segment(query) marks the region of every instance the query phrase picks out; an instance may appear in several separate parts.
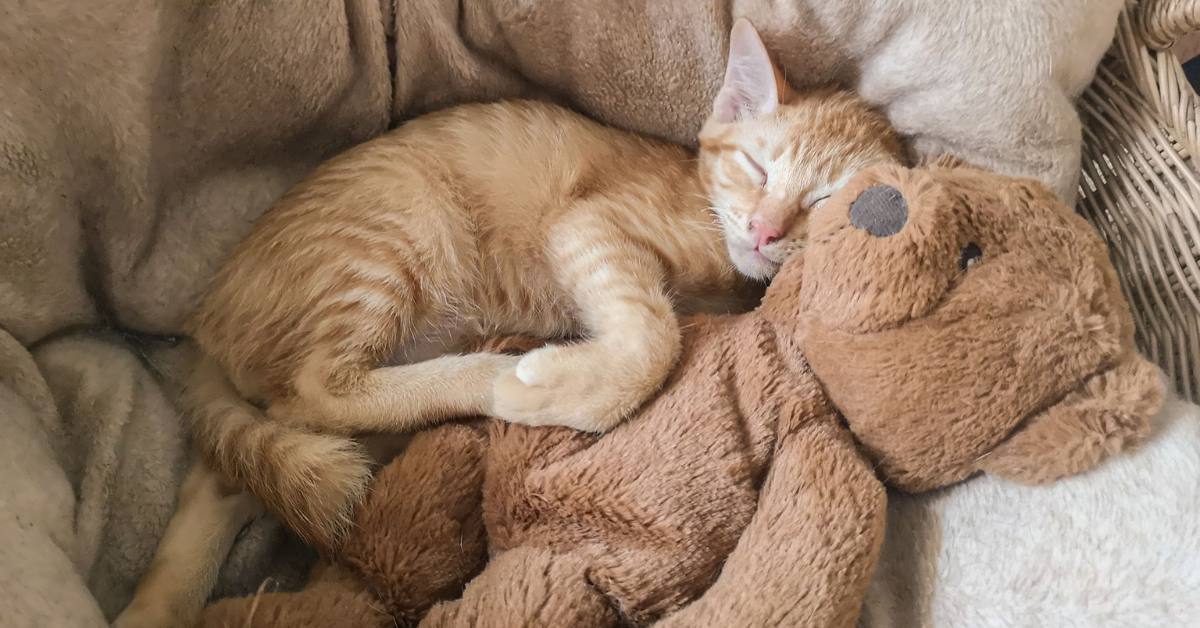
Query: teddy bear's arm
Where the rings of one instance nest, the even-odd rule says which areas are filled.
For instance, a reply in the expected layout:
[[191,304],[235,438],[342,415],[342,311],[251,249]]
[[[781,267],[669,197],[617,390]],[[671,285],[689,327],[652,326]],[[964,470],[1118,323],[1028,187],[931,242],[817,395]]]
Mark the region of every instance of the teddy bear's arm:
[[861,457],[848,433],[831,419],[806,424],[783,436],[761,492],[758,509],[716,581],[701,598],[655,625],[660,628],[682,627],[763,626],[851,627],[855,622],[882,544],[886,506],[885,492],[868,463]]

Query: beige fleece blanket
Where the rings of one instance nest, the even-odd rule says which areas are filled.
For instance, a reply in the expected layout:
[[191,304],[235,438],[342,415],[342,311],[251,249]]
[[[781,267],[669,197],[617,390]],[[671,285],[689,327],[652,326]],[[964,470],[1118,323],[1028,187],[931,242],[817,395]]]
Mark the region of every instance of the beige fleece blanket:
[[[1111,31],[1114,0],[1013,0],[975,36],[959,27],[972,11],[988,11],[992,0],[934,3],[927,0],[615,0],[603,3],[572,0],[106,0],[10,0],[0,7],[0,626],[104,626],[126,603],[166,524],[190,453],[173,399],[182,365],[174,336],[223,257],[270,202],[320,161],[417,113],[468,100],[530,95],[557,99],[613,125],[689,143],[720,82],[728,29],[734,17],[751,16],[797,87],[833,79],[857,87],[884,107],[924,153],[945,149],[1002,171],[1040,176],[1066,196],[1073,193],[1079,134],[1068,104],[1089,77],[1042,64],[1045,55],[1082,37],[1070,24],[1100,24],[1099,45],[1086,46],[1093,65]],[[246,593],[270,575],[282,588],[296,583],[312,555],[274,524],[265,520],[247,531],[223,572],[218,594]],[[909,586],[901,597],[922,608],[937,573],[926,567],[909,569],[902,551],[889,553],[885,572]],[[1026,27],[1049,4],[1069,14],[1046,32]],[[907,86],[890,69],[924,77]],[[900,46],[897,33],[921,36]],[[949,8],[913,11],[916,3]]]

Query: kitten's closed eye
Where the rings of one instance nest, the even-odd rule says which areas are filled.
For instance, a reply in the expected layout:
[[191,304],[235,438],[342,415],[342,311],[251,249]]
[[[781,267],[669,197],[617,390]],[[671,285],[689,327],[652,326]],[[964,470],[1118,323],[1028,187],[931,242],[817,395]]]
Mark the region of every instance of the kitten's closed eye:
[[815,199],[809,203],[809,209],[814,210],[818,209],[830,198],[831,194],[826,194],[826,195],[819,197]]
[[735,155],[735,160],[751,177],[760,187],[765,187],[767,182],[767,171],[744,151],[739,150]]

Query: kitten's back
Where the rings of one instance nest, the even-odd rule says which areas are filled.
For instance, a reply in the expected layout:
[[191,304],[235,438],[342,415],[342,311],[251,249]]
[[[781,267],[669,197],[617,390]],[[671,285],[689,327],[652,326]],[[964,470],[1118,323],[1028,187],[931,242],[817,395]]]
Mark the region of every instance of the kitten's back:
[[[561,300],[545,256],[547,225],[588,195],[627,195],[639,201],[609,211],[625,213],[607,217],[626,226],[633,237],[661,248],[664,259],[695,259],[694,284],[703,285],[730,274],[722,267],[719,238],[703,243],[677,227],[680,220],[705,221],[695,196],[695,168],[692,156],[680,147],[607,128],[561,107],[529,100],[455,107],[417,119],[328,161],[288,192],[267,211],[218,272],[187,329],[206,353],[224,367],[239,390],[259,399],[290,395],[296,368],[324,342],[347,336],[350,328],[373,329],[380,347],[407,331],[397,326],[448,317],[487,319],[494,323],[481,334],[502,329],[549,338],[579,331]],[[688,252],[713,247],[712,256]]]

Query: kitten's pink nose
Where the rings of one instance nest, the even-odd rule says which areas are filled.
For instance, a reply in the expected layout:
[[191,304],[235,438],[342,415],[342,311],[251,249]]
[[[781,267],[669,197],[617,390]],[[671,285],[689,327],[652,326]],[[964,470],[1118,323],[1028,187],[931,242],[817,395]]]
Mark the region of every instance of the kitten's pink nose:
[[750,221],[749,226],[757,248],[768,245],[778,240],[782,237],[783,233],[780,229],[770,222],[764,219],[756,217]]

